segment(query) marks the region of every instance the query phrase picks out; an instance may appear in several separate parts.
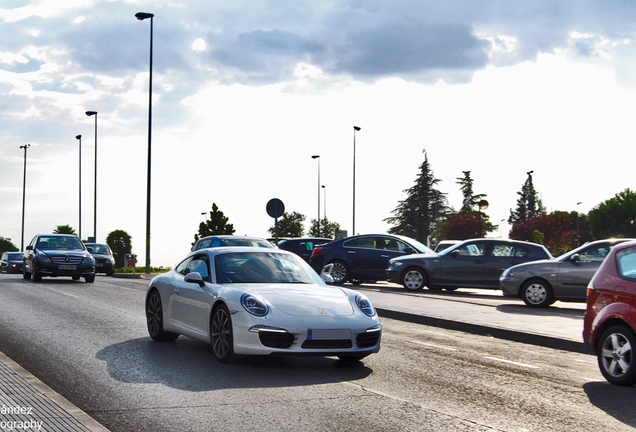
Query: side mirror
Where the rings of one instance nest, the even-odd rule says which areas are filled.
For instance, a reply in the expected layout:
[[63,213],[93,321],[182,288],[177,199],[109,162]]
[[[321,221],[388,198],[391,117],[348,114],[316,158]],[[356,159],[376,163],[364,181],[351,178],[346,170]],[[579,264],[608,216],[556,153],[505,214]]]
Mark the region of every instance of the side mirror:
[[575,263],[580,261],[580,256],[579,254],[575,254],[570,257],[570,261],[574,262]]
[[321,272],[320,276],[325,283],[329,284],[333,284],[334,280],[331,274],[333,270],[333,264],[329,264],[325,266],[324,266]]
[[461,253],[457,250],[453,250],[451,253],[452,257],[455,258],[459,256],[460,254]]
[[200,287],[204,287],[205,283],[202,278],[201,274],[197,272],[192,272],[190,273],[189,273],[185,276],[184,281],[188,283],[195,283],[199,285]]

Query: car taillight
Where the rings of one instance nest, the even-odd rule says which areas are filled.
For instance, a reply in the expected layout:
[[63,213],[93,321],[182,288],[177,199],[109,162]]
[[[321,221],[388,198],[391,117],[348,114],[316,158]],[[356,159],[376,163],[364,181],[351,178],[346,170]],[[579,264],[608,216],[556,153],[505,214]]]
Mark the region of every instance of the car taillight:
[[587,287],[587,296],[589,296],[593,293],[595,288],[594,289],[593,281],[590,281]]
[[312,256],[321,251],[323,249],[320,247],[315,247],[312,252]]

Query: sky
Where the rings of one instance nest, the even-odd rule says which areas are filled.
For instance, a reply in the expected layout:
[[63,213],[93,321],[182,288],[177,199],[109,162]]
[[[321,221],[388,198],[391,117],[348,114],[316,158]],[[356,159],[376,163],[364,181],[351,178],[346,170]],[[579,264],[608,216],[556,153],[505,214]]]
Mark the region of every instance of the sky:
[[[188,253],[199,226],[215,203],[240,235],[267,237],[275,221],[265,211],[269,199],[280,198],[287,211],[306,215],[306,230],[319,213],[353,234],[354,125],[361,128],[355,135],[355,234],[384,233],[391,227],[385,221],[415,182],[425,155],[452,208],[459,209],[463,200],[457,179],[470,170],[475,194],[487,194],[489,219],[501,228],[491,236],[508,236],[507,220],[530,170],[546,211],[586,212],[636,183],[630,168],[636,108],[636,3],[631,1],[389,0],[258,0],[244,1],[0,0],[0,236],[21,247],[23,190],[25,195],[24,244],[37,234],[52,232],[58,225],[69,225],[79,232],[81,184],[81,238],[94,236],[95,159],[97,163],[97,242],[103,242],[114,229],[128,232],[140,263],[145,263],[148,143],[150,22],[135,19],[136,12],[153,12],[151,223],[151,266],[174,266]],[[95,140],[95,118],[84,113],[97,110],[97,144]],[[24,149],[28,143],[24,191]]]

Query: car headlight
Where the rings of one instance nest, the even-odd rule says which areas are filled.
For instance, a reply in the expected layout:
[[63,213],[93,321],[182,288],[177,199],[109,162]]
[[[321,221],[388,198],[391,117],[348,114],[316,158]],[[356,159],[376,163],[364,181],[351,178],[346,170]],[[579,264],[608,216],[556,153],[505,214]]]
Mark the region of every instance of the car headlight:
[[372,304],[369,299],[365,296],[361,294],[358,294],[355,299],[357,305],[360,310],[366,315],[370,317],[374,317],[376,313],[374,308]]
[[400,261],[394,261],[396,262],[390,261],[389,264],[388,268],[391,269],[396,269],[402,266],[404,264]]
[[93,264],[95,263],[95,259],[91,256],[90,256],[83,258],[83,264]]
[[241,304],[247,312],[253,315],[260,317],[267,316],[269,309],[265,302],[260,298],[254,295],[250,294],[243,294],[241,297]]
[[49,257],[45,256],[38,256],[37,259],[38,262],[43,263],[52,263],[51,259]]

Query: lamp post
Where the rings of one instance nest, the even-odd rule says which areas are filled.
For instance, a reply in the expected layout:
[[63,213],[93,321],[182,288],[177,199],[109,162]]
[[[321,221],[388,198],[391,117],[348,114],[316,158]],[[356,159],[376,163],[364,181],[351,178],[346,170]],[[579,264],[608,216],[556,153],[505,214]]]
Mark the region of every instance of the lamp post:
[[361,130],[361,128],[357,126],[353,126],[354,131],[353,138],[353,199],[352,197],[353,209],[352,213],[353,217],[352,230],[353,230],[352,235],[355,235],[355,192],[356,190],[355,185],[355,181],[356,175],[355,177],[356,159],[356,132]]
[[26,144],[19,147],[24,150],[24,164],[23,187],[23,195],[22,216],[21,239],[21,252],[24,252],[24,231],[25,209],[25,197],[26,175],[26,168],[27,150],[30,146],[30,144]]
[[94,236],[93,241],[97,243],[97,233],[96,229],[97,225],[97,114],[99,114],[95,111],[86,111],[85,115],[89,116],[95,116],[95,152],[94,187],[94,232],[93,230]]
[[150,44],[149,77],[149,99],[148,122],[148,140],[147,185],[146,233],[146,252],[145,273],[150,274],[150,225],[151,203],[151,142],[152,120],[152,75],[153,53],[153,22],[154,14],[142,12],[138,12],[135,16],[140,21],[150,18]]
[[483,229],[483,225],[482,212],[488,208],[489,204],[487,200],[482,200],[478,202],[479,212],[479,222],[480,220],[479,227],[479,238],[483,237],[482,236]]
[[577,221],[576,232],[577,242],[577,246],[580,246],[579,225],[580,214],[579,211],[579,205],[583,203],[581,202],[577,202]]
[[321,229],[320,224],[320,156],[318,155],[313,155],[312,158],[318,161],[318,186],[317,195],[318,199],[317,214],[318,237],[320,237],[320,233]]
[[324,185],[322,185],[323,193],[324,210],[323,211],[325,221],[327,219],[326,212],[326,186]]
[[82,180],[81,171],[81,134],[76,136],[76,138],[79,142],[79,235],[80,241],[82,238],[82,226],[81,207],[82,209],[81,202],[82,195],[81,190],[81,178]]

